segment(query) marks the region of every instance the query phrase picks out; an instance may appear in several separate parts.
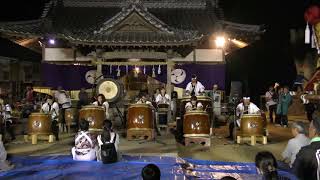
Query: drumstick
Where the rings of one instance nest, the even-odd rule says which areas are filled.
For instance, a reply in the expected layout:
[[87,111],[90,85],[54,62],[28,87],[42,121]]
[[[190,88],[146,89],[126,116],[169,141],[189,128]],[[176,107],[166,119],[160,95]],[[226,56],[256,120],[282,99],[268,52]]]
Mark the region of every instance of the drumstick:
[[207,111],[207,109],[209,105],[207,105],[204,111]]

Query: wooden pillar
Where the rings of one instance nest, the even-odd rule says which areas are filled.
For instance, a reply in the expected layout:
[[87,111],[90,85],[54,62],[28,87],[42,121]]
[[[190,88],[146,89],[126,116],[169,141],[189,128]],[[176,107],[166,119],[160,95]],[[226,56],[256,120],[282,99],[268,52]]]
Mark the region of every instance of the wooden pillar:
[[97,62],[97,68],[96,77],[100,77],[98,76],[102,75],[102,61],[99,57],[99,59],[97,59],[98,64]]
[[[171,83],[171,72],[173,68],[174,63],[170,62],[169,61],[168,59],[167,62],[167,79],[166,90],[170,97],[172,92]],[[171,113],[171,108],[170,108],[167,115],[168,121],[168,123],[172,121],[171,116],[172,118]]]

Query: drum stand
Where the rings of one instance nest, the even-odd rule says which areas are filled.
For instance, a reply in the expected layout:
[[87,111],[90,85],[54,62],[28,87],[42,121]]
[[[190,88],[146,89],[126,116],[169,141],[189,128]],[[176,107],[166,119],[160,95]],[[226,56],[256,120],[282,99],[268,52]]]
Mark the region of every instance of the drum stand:
[[[154,136],[152,140],[145,140],[141,142],[139,142],[139,144],[143,144],[148,142],[152,142],[164,145],[168,145],[167,144],[161,141],[157,140],[155,136]],[[156,131],[158,131],[157,128],[156,124],[155,126],[154,124],[155,129],[154,131],[156,132],[153,133],[158,133]],[[153,121],[155,125],[156,121],[155,120]]]

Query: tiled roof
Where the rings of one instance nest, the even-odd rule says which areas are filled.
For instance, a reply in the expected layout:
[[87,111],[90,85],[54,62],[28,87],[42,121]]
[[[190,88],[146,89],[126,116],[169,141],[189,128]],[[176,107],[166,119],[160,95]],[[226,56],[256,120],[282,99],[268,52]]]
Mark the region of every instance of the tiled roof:
[[142,4],[136,3],[138,4],[130,4],[122,9],[121,11],[111,18],[105,22],[103,23],[103,27],[101,27],[98,31],[94,31],[95,34],[97,34],[109,32],[110,29],[118,24],[126,18],[132,13],[134,12],[138,14],[145,20],[150,24],[152,25],[163,32],[173,34],[173,31],[169,29],[168,28],[166,24],[150,13],[148,12],[146,8],[141,5]]
[[26,36],[35,37],[40,37],[44,34],[43,27],[44,21],[41,19],[37,20],[26,21],[16,22],[2,22],[0,25],[0,32],[3,33],[7,33],[13,35],[20,35],[22,34]]
[[[64,6],[67,7],[122,7],[127,5],[128,3],[133,2],[138,2],[142,3],[144,7],[149,8],[167,8],[165,9],[172,8],[176,9],[183,8],[190,8],[195,9],[193,8],[205,9],[207,4],[208,0],[139,0],[141,1],[133,0],[64,0]],[[211,4],[215,5],[216,0],[211,0]]]
[[196,42],[202,38],[202,35],[197,34],[183,31],[171,35],[166,33],[144,32],[116,32],[109,35],[101,35],[97,34],[93,35],[87,34],[89,35],[81,34],[83,35],[70,34],[64,33],[66,34],[58,34],[60,38],[66,39],[75,44],[93,45],[100,46],[98,45],[117,46],[160,46],[164,45],[171,46],[187,45]]
[[[249,26],[221,21],[222,13],[216,4],[217,0],[134,0],[63,0],[64,6],[56,0],[53,0],[46,4],[45,9],[40,19],[31,21],[6,23],[0,23],[0,33],[4,33],[24,36],[43,37],[41,36],[51,35],[66,39],[73,43],[79,44],[102,45],[112,46],[121,45],[144,45],[148,46],[161,45],[181,45],[190,44],[200,40],[201,38],[211,34],[221,27],[225,27],[230,32],[242,32],[255,34],[261,32],[258,26]],[[113,29],[126,19],[131,13],[136,13],[146,22],[158,31],[142,32],[118,32]]]

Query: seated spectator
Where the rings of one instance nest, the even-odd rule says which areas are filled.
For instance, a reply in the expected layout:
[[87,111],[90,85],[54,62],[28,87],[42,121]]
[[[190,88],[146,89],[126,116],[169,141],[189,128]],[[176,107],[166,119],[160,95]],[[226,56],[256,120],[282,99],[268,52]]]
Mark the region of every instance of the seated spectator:
[[283,159],[284,157],[285,162],[289,162],[289,167],[291,168],[293,163],[295,159],[297,154],[301,148],[302,147],[303,147],[310,144],[310,141],[308,137],[306,137],[305,133],[306,133],[304,125],[302,122],[296,122],[292,124],[292,127],[291,132],[294,137],[288,141],[288,143],[285,149],[282,154]]
[[309,137],[311,140],[311,144],[306,146],[302,147],[297,155],[292,167],[293,171],[297,177],[301,180],[319,180],[320,178],[319,166],[320,160],[320,117],[314,116],[313,119],[310,124],[309,129]]
[[12,170],[10,169],[14,168],[14,165],[10,163],[10,162],[6,160],[7,158],[7,153],[5,149],[2,141],[0,141],[0,172],[5,171]]
[[278,179],[277,164],[276,160],[272,153],[271,153],[267,151],[258,152],[255,158],[255,164],[257,168],[258,173],[262,175],[265,180],[276,180]]
[[143,180],[160,180],[161,174],[160,169],[154,164],[149,164],[145,166],[142,170],[141,175]]
[[88,131],[89,127],[89,122],[83,119],[79,122],[80,130],[76,135],[75,138],[75,147],[72,148],[72,155],[74,160],[85,161],[91,161],[96,159],[97,145],[96,136],[92,134]]
[[223,180],[235,180],[237,179],[231,176],[226,176],[220,179]]
[[119,135],[115,132],[113,131],[112,126],[112,122],[109,120],[105,120],[103,126],[103,130],[102,134],[97,137],[97,139],[99,146],[97,154],[97,159],[98,161],[102,161],[104,163],[111,163],[116,162],[119,158],[118,145],[119,147]]

